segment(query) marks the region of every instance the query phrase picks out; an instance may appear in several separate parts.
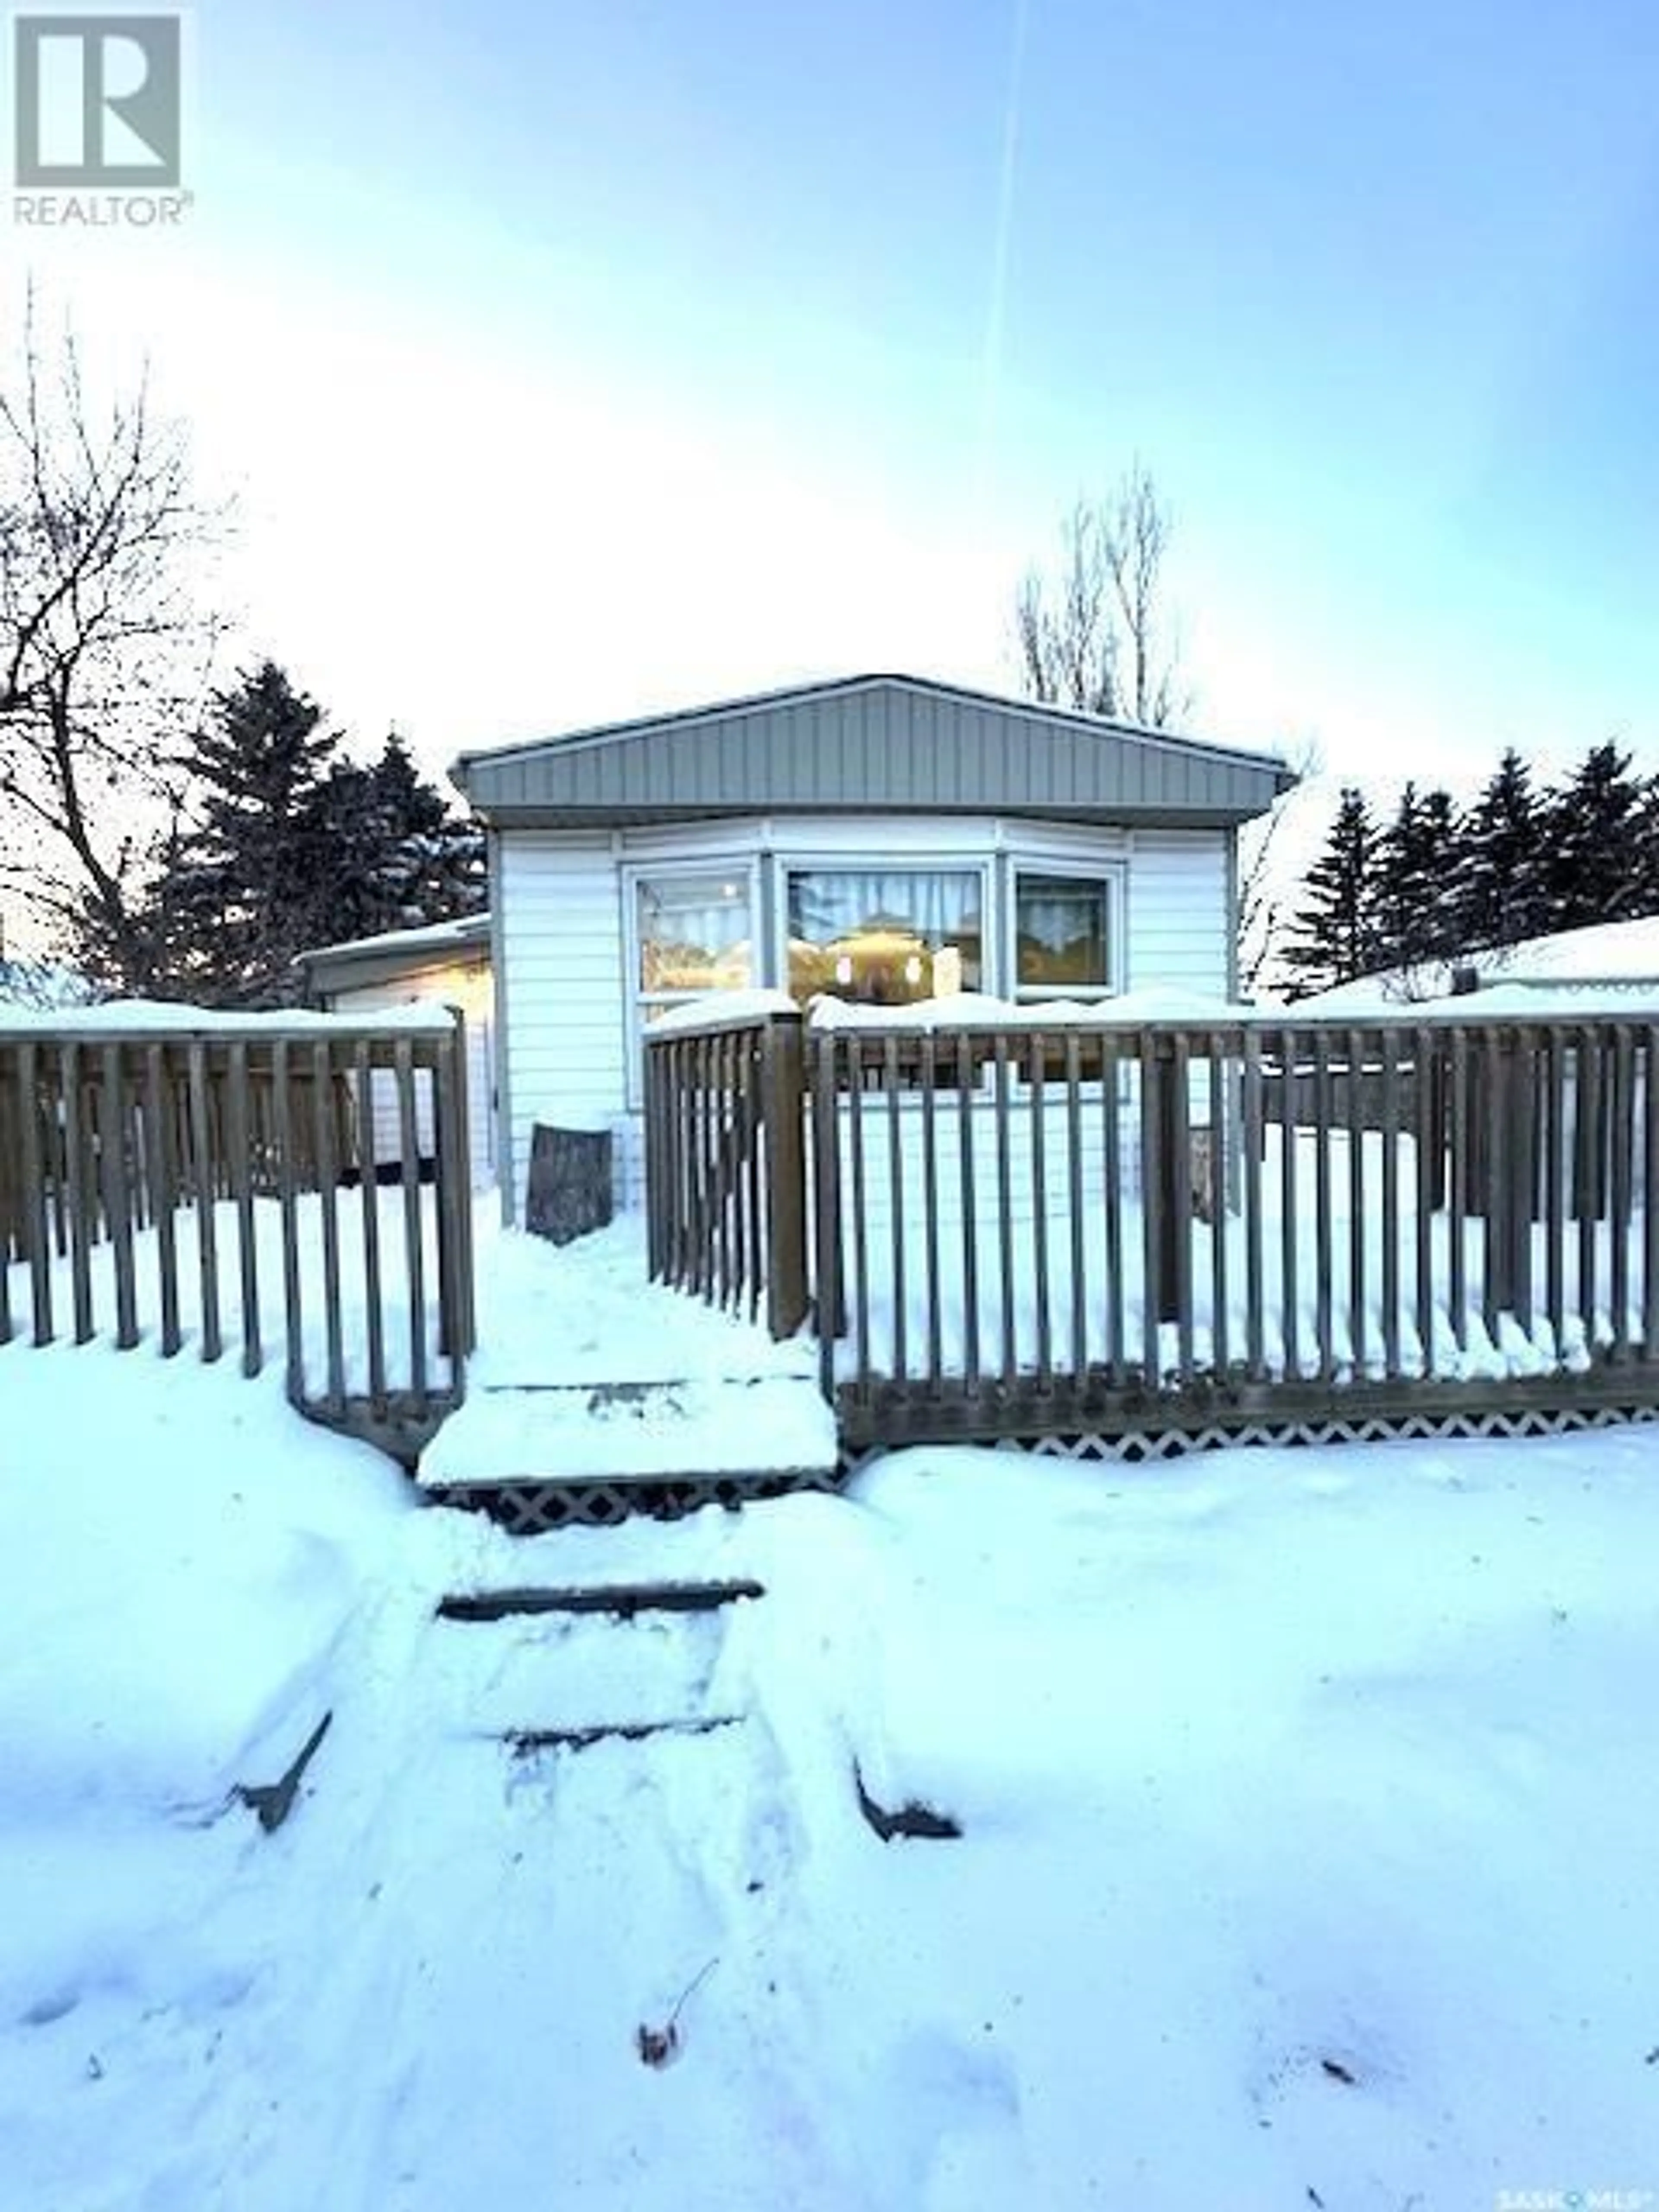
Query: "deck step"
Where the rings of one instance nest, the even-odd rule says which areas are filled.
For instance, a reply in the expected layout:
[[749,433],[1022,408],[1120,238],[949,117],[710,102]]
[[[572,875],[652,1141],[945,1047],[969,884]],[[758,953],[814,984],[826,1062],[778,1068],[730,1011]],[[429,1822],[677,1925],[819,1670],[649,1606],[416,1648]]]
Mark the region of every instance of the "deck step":
[[551,1613],[603,1615],[629,1621],[642,1612],[696,1613],[713,1611],[739,1600],[757,1599],[764,1595],[763,1584],[747,1577],[710,1582],[596,1584],[576,1587],[518,1587],[447,1595],[436,1607],[437,1617],[447,1620],[487,1624],[509,1618]]
[[775,1376],[642,1382],[610,1381],[513,1385],[475,1390],[422,1455],[417,1478],[422,1488],[449,1494],[539,1485],[652,1484],[763,1477],[812,1481],[834,1474],[840,1452],[834,1414],[811,1376]]

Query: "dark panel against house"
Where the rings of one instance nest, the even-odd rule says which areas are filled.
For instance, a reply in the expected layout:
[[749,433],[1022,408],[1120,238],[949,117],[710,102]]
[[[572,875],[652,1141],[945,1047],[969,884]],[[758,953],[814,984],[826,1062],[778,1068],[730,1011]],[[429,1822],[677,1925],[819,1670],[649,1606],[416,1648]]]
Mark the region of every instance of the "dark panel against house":
[[528,826],[755,812],[858,811],[1028,814],[1090,821],[1222,826],[1257,817],[1292,780],[1280,761],[908,678],[873,677],[464,757],[455,778],[483,816]]

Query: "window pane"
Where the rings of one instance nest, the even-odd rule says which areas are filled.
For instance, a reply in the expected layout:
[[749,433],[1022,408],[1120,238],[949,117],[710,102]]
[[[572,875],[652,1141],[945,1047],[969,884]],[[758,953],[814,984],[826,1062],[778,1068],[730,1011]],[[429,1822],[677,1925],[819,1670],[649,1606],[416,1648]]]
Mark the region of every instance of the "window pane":
[[637,886],[640,986],[645,992],[694,992],[746,987],[753,975],[747,875],[710,872],[640,879]]
[[1109,985],[1108,886],[1103,880],[1022,873],[1018,879],[1016,904],[1017,980],[1021,986],[1102,988]]
[[977,870],[934,871],[872,868],[795,871],[787,878],[788,985],[800,1001],[818,992],[873,1005],[894,1005],[980,988],[981,971],[981,877]]

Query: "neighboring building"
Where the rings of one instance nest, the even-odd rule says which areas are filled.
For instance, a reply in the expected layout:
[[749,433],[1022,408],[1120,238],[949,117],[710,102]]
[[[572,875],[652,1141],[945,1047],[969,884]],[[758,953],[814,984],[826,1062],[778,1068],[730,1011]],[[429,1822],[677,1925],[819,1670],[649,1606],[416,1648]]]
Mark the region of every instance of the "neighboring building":
[[[312,950],[296,960],[307,1000],[327,1011],[364,1018],[413,1004],[458,1007],[465,1018],[468,1049],[468,1107],[473,1187],[486,1188],[495,1180],[495,1040],[494,990],[490,965],[490,916],[484,914]],[[395,1108],[388,1082],[385,1101],[376,1104],[377,1139],[382,1158],[396,1156]]]
[[1556,993],[1571,997],[1659,994],[1659,916],[1588,926],[1471,954],[1454,963],[1434,962],[1366,975],[1296,1001],[1297,1012],[1359,1012],[1460,995],[1472,998],[1471,1015],[1484,1011],[1489,991]]
[[722,988],[768,986],[887,1004],[969,991],[1018,1000],[1097,1000],[1163,986],[1218,1000],[1233,992],[1237,833],[1294,781],[1280,760],[904,676],[867,675],[463,756],[453,776],[488,828],[492,895],[499,1160],[508,1218],[524,1186],[532,1127],[538,1121],[612,1127],[619,1199],[640,1194],[641,1032],[660,1009]]

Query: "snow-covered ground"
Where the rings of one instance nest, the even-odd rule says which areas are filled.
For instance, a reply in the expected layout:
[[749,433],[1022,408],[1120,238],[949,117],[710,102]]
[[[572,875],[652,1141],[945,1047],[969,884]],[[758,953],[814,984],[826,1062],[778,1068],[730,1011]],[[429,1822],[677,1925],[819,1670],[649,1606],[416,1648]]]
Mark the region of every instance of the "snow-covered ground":
[[[35,2212],[446,2212],[561,2207],[1010,2212],[1010,2207],[1481,2208],[1598,2190],[1659,2203],[1659,1432],[1633,1430],[1558,1442],[1237,1453],[1143,1473],[968,1450],[912,1452],[868,1468],[850,1494],[515,1543],[467,1516],[417,1509],[385,1462],[293,1417],[278,1382],[131,1354],[14,1346],[0,1358],[0,2205]],[[712,1614],[437,1620],[446,1591],[648,1577],[753,1577],[766,1594]],[[333,1716],[286,1823],[267,1834],[234,1789],[276,1780],[325,1711]],[[923,1802],[961,1824],[960,1838],[881,1841],[860,1811],[854,1766],[877,1806]],[[515,1755],[511,1731],[655,1720],[677,1731]],[[674,2019],[667,2064],[645,2063],[640,2038]]]

